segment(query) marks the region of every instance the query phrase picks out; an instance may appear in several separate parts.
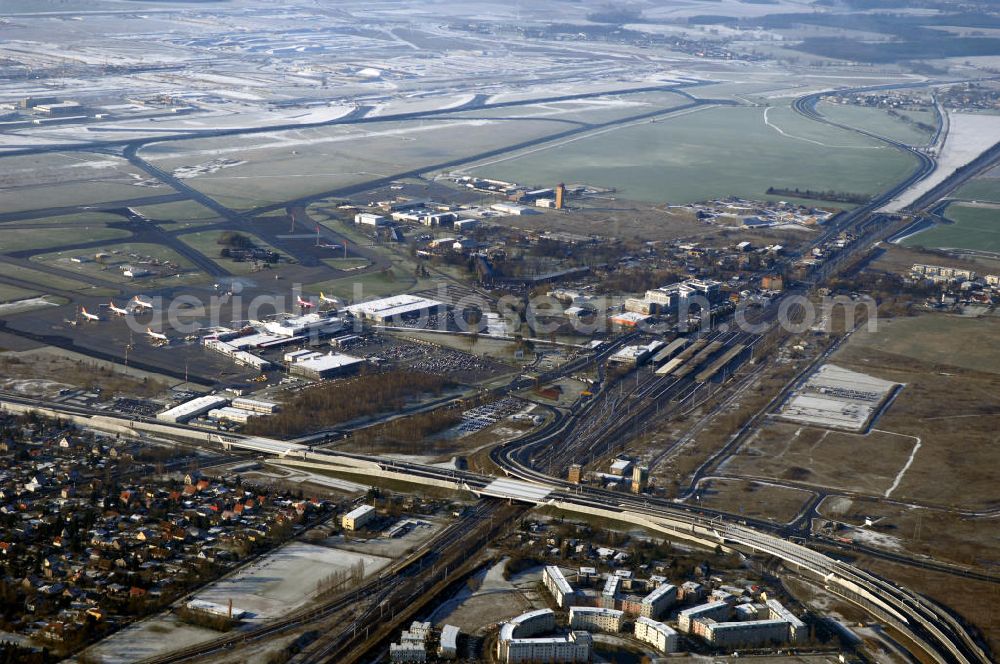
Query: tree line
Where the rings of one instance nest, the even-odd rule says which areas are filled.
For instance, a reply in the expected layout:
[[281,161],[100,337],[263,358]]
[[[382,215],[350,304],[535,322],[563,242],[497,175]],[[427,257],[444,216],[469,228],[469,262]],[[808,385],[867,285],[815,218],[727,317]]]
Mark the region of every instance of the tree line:
[[273,436],[291,436],[336,425],[357,418],[401,409],[409,399],[428,393],[436,395],[455,384],[445,377],[417,371],[403,370],[373,374],[363,374],[349,379],[320,384],[302,391],[278,413],[267,417],[252,418],[244,428],[244,432],[252,435]]

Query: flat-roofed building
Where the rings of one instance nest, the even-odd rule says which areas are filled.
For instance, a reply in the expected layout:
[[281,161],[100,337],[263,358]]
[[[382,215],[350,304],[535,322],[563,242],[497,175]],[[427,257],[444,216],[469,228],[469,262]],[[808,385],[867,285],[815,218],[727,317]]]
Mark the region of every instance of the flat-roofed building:
[[678,630],[682,632],[687,632],[691,631],[691,625],[692,621],[703,618],[710,618],[716,620],[727,619],[731,614],[732,608],[730,604],[726,602],[718,601],[703,604],[680,611],[677,616]]
[[621,577],[612,574],[608,576],[601,594],[601,607],[613,609],[616,608],[616,597],[621,580]]
[[550,663],[582,663],[591,661],[593,640],[590,634],[584,631],[573,631],[568,636],[558,637],[515,639],[498,642],[498,653],[500,661],[512,664],[545,662]]
[[448,307],[443,302],[413,295],[404,294],[390,297],[382,298],[349,306],[345,309],[355,316],[379,324],[385,324],[395,321],[416,318],[446,311]]
[[677,593],[677,588],[670,584],[663,584],[656,588],[642,599],[640,613],[642,617],[654,619],[658,618],[668,609],[676,603]]
[[243,424],[247,423],[252,417],[260,416],[260,414],[255,412],[228,406],[208,411],[207,416],[210,419],[220,421],[226,421],[234,423]]
[[425,646],[423,643],[411,641],[402,641],[404,642],[390,644],[390,661],[396,663],[419,662],[427,662],[427,655]]
[[214,409],[221,408],[229,403],[229,399],[216,395],[205,395],[188,401],[155,415],[157,420],[166,422],[183,423],[202,415]]
[[720,648],[749,647],[758,647],[770,644],[785,643],[788,639],[788,623],[783,620],[762,620],[735,622],[720,622],[710,619],[698,619],[705,624],[702,636],[711,644]]
[[381,215],[370,213],[357,213],[354,218],[355,225],[364,225],[378,227],[388,225],[389,221],[387,218]]
[[290,365],[289,370],[291,374],[298,375],[315,380],[322,380],[333,377],[357,372],[366,360],[348,355],[333,352],[294,362]]
[[445,624],[442,629],[439,641],[438,654],[439,658],[447,660],[456,659],[458,655],[458,640],[460,633],[460,629],[455,625]]
[[570,608],[569,621],[571,629],[577,629],[615,633],[620,631],[624,615],[624,611],[599,607],[583,607],[575,606]]
[[576,593],[565,578],[560,568],[554,565],[549,565],[544,568],[543,575],[543,583],[552,595],[559,607],[563,608],[571,606],[575,603]]
[[801,643],[808,637],[808,631],[805,624],[789,610],[785,607],[777,600],[770,599],[765,602],[768,612],[769,619],[778,619],[786,621],[789,627],[789,631],[788,640],[793,643]]
[[634,636],[639,640],[652,646],[662,653],[677,652],[678,636],[675,630],[661,622],[644,617],[638,617],[634,625]]
[[359,529],[376,517],[376,511],[374,507],[370,505],[361,505],[341,517],[341,524],[343,529],[351,531]]
[[240,397],[233,400],[231,406],[261,414],[271,414],[276,412],[279,407],[276,403]]
[[706,596],[705,588],[702,584],[692,581],[686,581],[679,586],[678,599],[687,602],[692,602],[699,601]]

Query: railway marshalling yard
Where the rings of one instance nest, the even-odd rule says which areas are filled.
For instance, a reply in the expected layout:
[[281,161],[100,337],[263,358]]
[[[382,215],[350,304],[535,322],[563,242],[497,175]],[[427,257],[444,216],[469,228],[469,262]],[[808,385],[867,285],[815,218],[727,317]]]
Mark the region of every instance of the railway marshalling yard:
[[[783,273],[786,290],[815,242],[828,252],[839,237],[823,226],[767,229],[715,222],[680,206],[728,197],[792,203],[846,213],[908,178],[926,154],[975,159],[968,126],[993,138],[1000,124],[992,113],[950,108],[940,117],[942,90],[985,71],[947,60],[935,79],[894,66],[858,66],[826,58],[801,63],[768,38],[745,52],[739,40],[722,39],[728,55],[706,56],[705,43],[722,48],[711,28],[683,22],[672,46],[540,37],[506,30],[521,17],[489,2],[404,22],[393,9],[345,3],[333,14],[301,2],[275,7],[242,1],[180,8],[162,2],[146,15],[105,1],[90,14],[61,2],[0,23],[0,56],[17,69],[29,53],[45,78],[14,75],[0,86],[5,116],[0,143],[0,388],[47,401],[89,407],[126,394],[158,407],[209,390],[231,386],[290,403],[311,389],[308,380],[289,378],[276,351],[267,356],[279,368],[264,375],[205,348],[199,338],[216,326],[238,329],[248,322],[241,303],[270,298],[261,315],[333,310],[378,296],[420,295],[451,306],[479,297],[494,305],[502,289],[485,277],[473,253],[507,267],[511,282],[532,271],[584,270],[556,284],[574,305],[595,306],[602,321],[651,290],[691,277],[718,278],[734,300],[777,298],[760,280]],[[925,292],[909,292],[909,303],[896,298],[874,331],[794,333],[760,354],[738,337],[737,367],[694,381],[619,442],[599,448],[601,430],[655,375],[652,366],[611,370],[582,361],[596,352],[591,341],[622,339],[624,328],[606,334],[538,333],[520,318],[493,337],[456,333],[454,312],[440,317],[448,334],[401,328],[342,341],[378,370],[438,374],[445,387],[401,399],[402,420],[427,418],[429,435],[406,440],[387,411],[324,427],[314,441],[338,450],[497,473],[491,451],[583,413],[578,438],[595,441],[583,462],[585,481],[596,488],[619,454],[651,466],[648,495],[767,526],[912,586],[957,611],[996,649],[1000,618],[994,613],[997,504],[993,480],[1000,413],[997,318],[991,302],[962,312],[929,305]],[[864,289],[911,262],[972,260],[983,275],[995,266],[995,172],[987,170],[957,189],[932,230],[915,233],[830,286],[841,293]],[[353,556],[366,557],[372,572],[404,554],[354,542],[299,542],[202,592],[214,602],[232,601],[268,619],[297,608],[309,582],[301,570],[333,570]],[[528,205],[530,214],[498,212],[501,196],[455,183],[462,176],[506,181],[523,193],[569,184],[568,209]],[[395,220],[399,236],[354,221],[360,211],[391,215],[407,201],[427,201],[428,212],[474,218],[475,231]],[[518,607],[533,599],[530,573],[516,590],[493,567],[479,578]],[[836,91],[870,89],[905,98],[901,107],[846,103]],[[108,661],[129,661],[134,631],[123,631],[94,650]],[[21,101],[51,97],[80,103],[80,116],[50,116]],[[153,643],[175,628],[179,646],[191,630],[163,617],[136,626]],[[484,425],[461,423],[495,393],[502,406]],[[711,12],[770,13],[764,4],[722,1]],[[380,482],[339,475],[329,485],[350,493]],[[470,589],[471,603],[452,608],[478,618],[490,594]],[[126,319],[112,310],[138,298],[159,303]],[[551,287],[527,280],[508,288],[518,301]],[[267,471],[315,488],[321,481],[267,464]],[[527,22],[544,27],[562,3],[546,3]],[[814,610],[833,600],[814,589],[801,591]],[[824,122],[796,105],[814,93],[828,94],[813,106]],[[48,21],[65,26],[65,48],[52,43]],[[546,470],[564,477],[566,469],[555,451]],[[859,618],[838,604],[830,613],[851,624]],[[673,334],[670,321],[643,342]],[[608,419],[586,420],[591,401]],[[175,330],[160,316],[174,302]],[[769,401],[793,378],[796,386],[775,403]],[[891,638],[874,647],[892,658]],[[385,482],[387,491],[414,490]]]

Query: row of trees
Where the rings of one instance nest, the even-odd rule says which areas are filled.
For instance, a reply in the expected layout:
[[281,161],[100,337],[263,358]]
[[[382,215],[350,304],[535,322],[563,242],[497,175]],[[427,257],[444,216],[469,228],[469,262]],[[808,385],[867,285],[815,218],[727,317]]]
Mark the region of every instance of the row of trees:
[[291,436],[336,425],[357,418],[400,409],[408,400],[423,394],[438,394],[454,384],[442,376],[421,372],[404,370],[372,374],[363,374],[351,379],[321,384],[303,391],[292,401],[286,404],[281,412],[268,417],[254,418],[245,426],[244,431],[252,435]]

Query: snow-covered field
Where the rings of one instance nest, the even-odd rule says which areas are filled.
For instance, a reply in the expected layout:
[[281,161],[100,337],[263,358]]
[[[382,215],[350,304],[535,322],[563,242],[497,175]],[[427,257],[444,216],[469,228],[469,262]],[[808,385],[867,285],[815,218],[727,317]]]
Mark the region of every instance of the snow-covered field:
[[[390,559],[300,542],[292,542],[231,576],[212,584],[197,594],[196,599],[227,605],[231,599],[235,607],[250,612],[247,622],[251,624],[276,618],[303,605],[315,595],[317,581],[335,572],[348,570],[359,561],[363,561],[366,575],[370,575],[388,564]],[[173,614],[162,614],[132,625],[85,651],[105,664],[126,664],[219,637],[218,632],[181,623]]]
[[926,178],[905,191],[881,209],[885,212],[899,212],[914,202],[921,196],[948,178],[959,168],[971,162],[1000,141],[1000,116],[983,114],[957,113],[949,113],[950,124],[948,134],[938,159],[937,169]]

